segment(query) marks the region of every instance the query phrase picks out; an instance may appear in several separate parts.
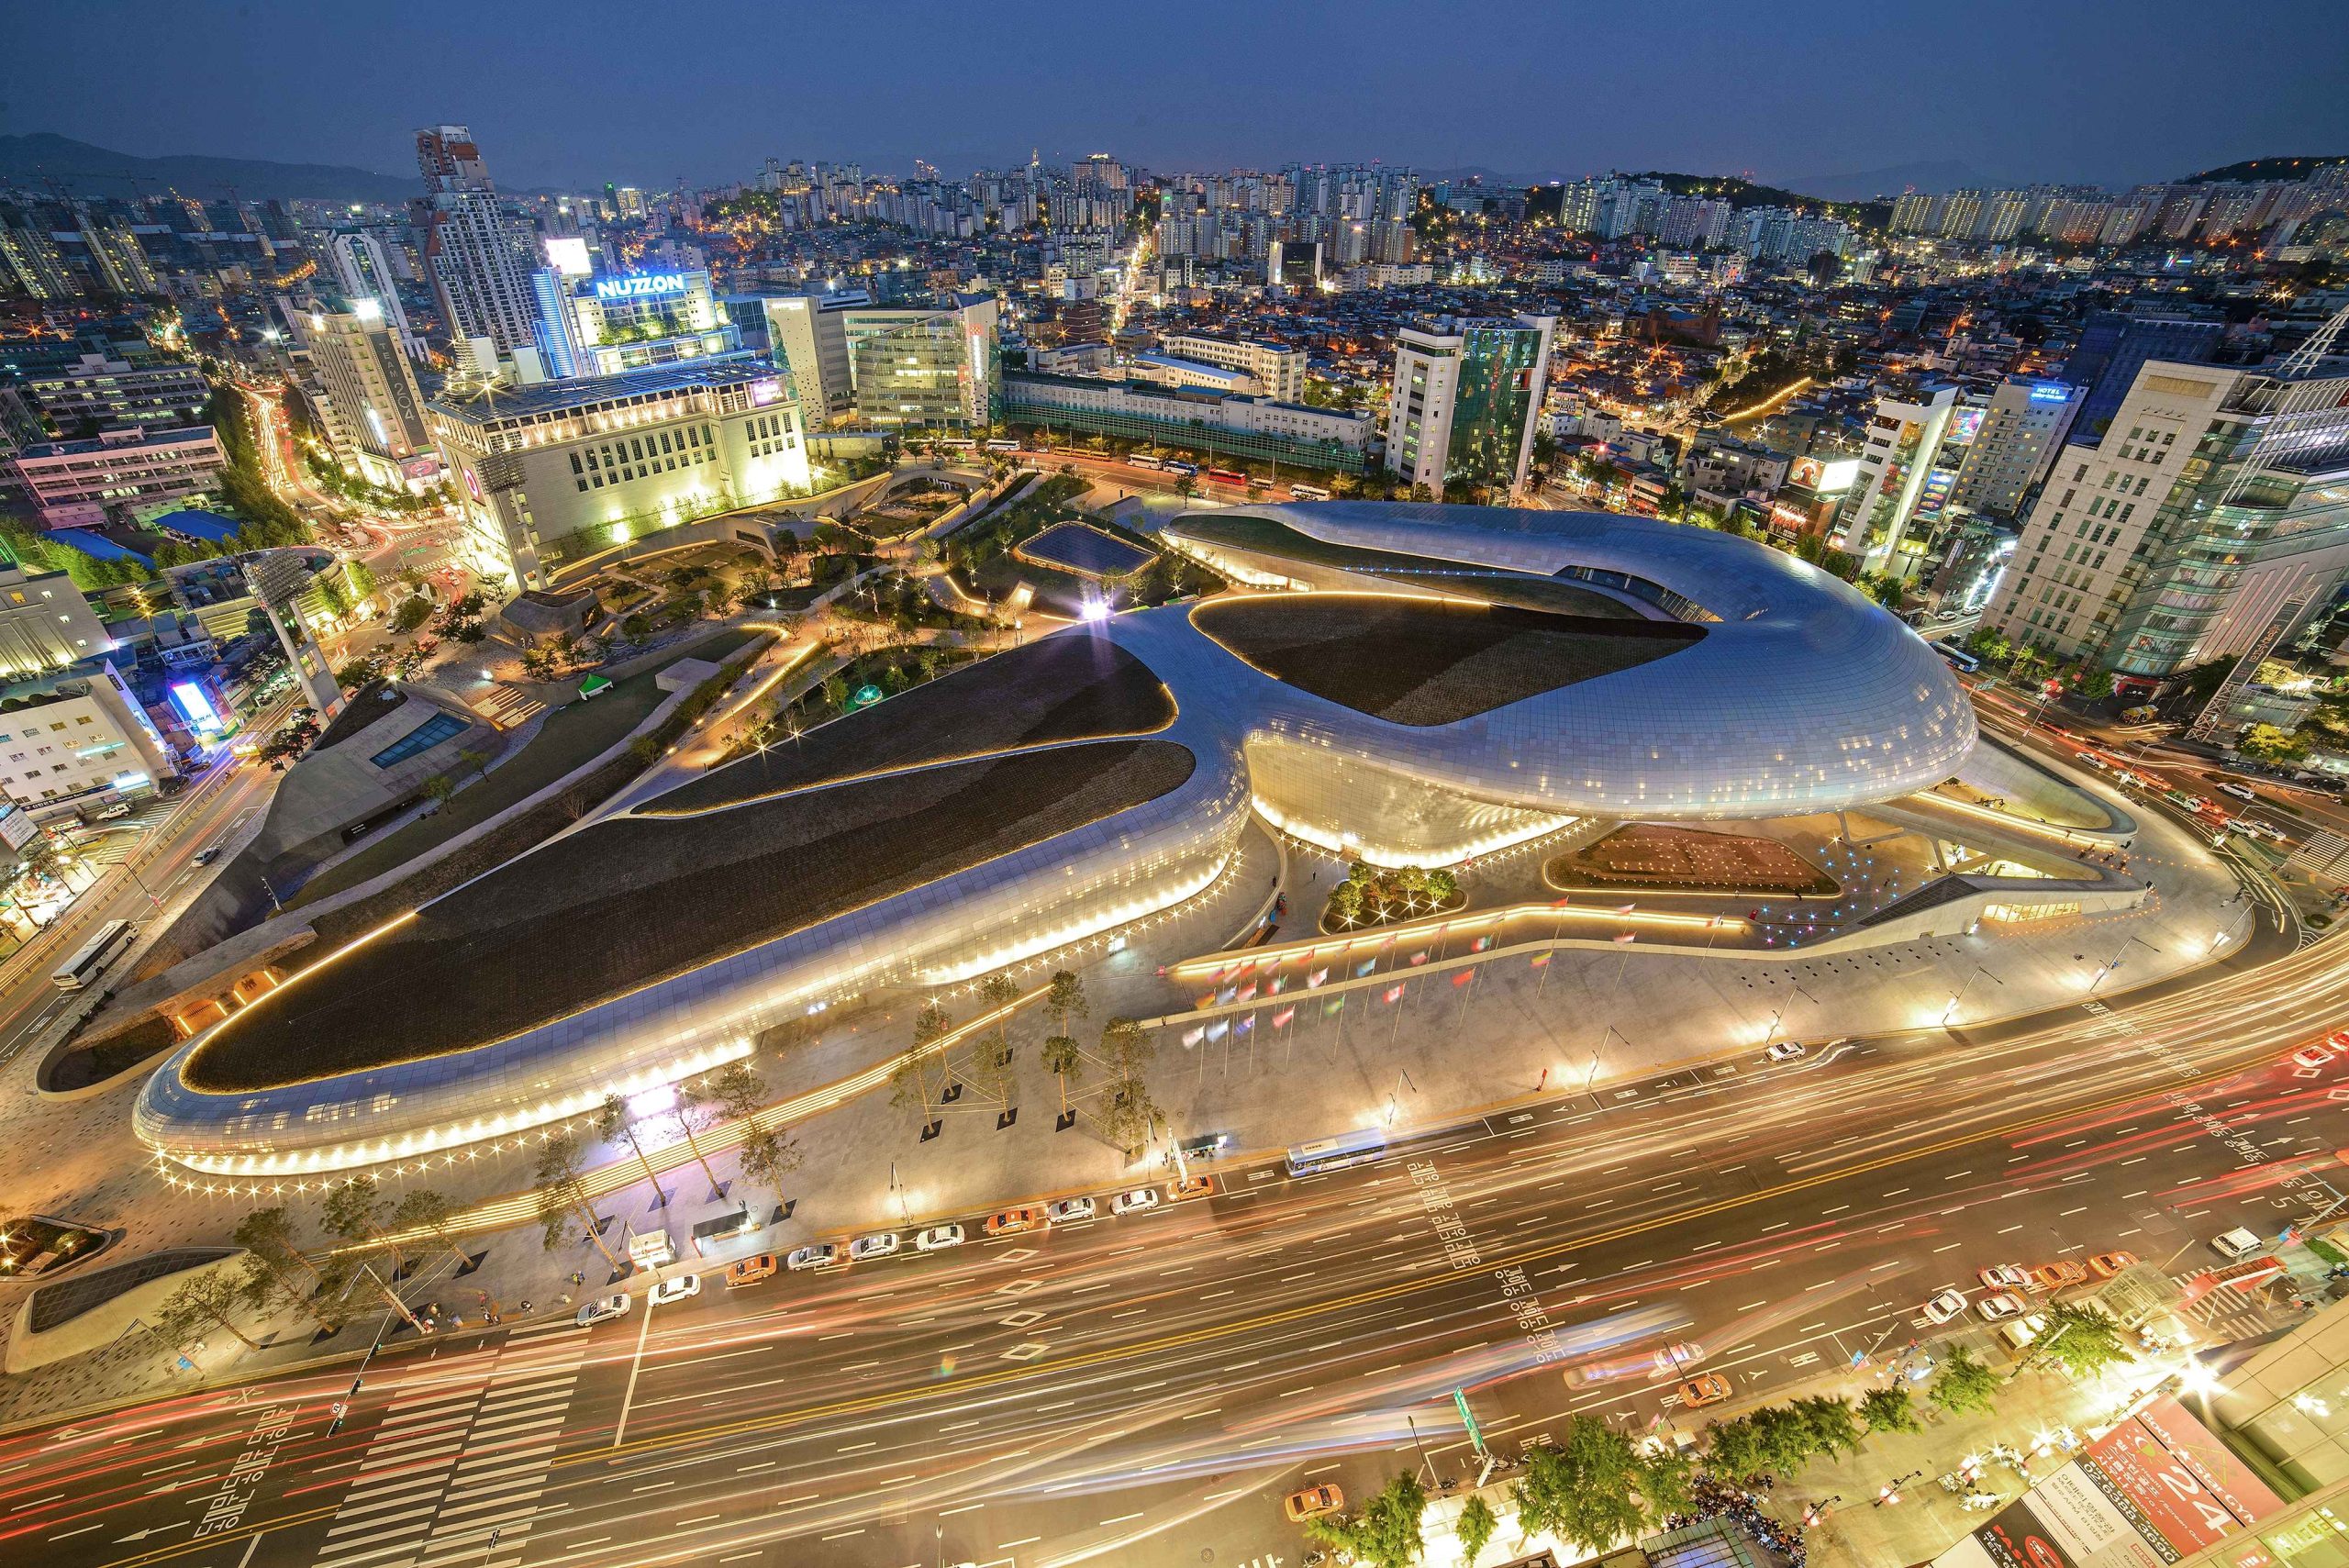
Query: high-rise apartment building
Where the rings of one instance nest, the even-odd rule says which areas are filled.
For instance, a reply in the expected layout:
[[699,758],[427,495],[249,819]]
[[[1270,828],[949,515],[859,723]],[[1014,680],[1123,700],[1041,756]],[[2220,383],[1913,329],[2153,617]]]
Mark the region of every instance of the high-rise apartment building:
[[1977,431],[1958,470],[1951,505],[2003,517],[2013,517],[2026,494],[2045,475],[2062,447],[2081,404],[2083,389],[2061,382],[2025,376],[2009,376],[1993,393]]
[[429,192],[416,206],[416,221],[426,261],[460,361],[481,372],[523,350],[535,350],[532,324],[536,314],[529,278],[534,263],[528,228],[505,214],[479,150],[464,126],[443,125],[417,131],[417,162]]
[[413,328],[397,291],[395,265],[388,250],[377,236],[362,229],[335,233],[328,242],[328,256],[343,295],[350,300],[371,299],[376,302],[384,319],[395,334],[405,355],[420,361],[428,357],[424,341]]
[[1949,384],[1928,384],[1916,389],[1880,394],[1859,457],[1859,471],[1842,502],[1835,542],[1842,550],[1861,557],[1865,572],[1880,573],[1902,567],[1903,549],[1921,523],[1930,527],[1945,504],[1955,479],[1955,462],[1943,457],[1945,441],[1958,409],[1958,388]]
[[992,421],[1001,394],[997,339],[998,305],[992,294],[954,295],[950,305],[937,307],[860,307],[844,312],[842,327],[854,387],[855,408],[861,420],[878,426],[941,428],[981,427]]
[[2283,605],[2299,599],[2303,617],[2321,610],[2349,567],[2349,375],[2337,360],[2310,367],[2252,369],[2154,360],[2140,368],[2099,445],[2067,444],[2032,510],[1985,624],[2016,643],[2125,673],[2158,677],[2245,651]]
[[300,318],[307,348],[323,387],[329,439],[339,460],[381,487],[399,488],[411,475],[417,458],[431,453],[432,439],[424,417],[424,400],[400,338],[379,299],[363,296],[302,313]]
[[1388,409],[1386,468],[1440,498],[1448,484],[1462,484],[1516,490],[1524,484],[1545,385],[1555,317],[1523,316],[1513,318],[1441,317],[1399,330]]

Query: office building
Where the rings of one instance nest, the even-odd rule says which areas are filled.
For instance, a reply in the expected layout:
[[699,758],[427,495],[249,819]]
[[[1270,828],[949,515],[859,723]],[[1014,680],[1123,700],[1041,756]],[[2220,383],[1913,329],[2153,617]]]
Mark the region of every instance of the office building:
[[2032,506],[1985,624],[2015,643],[2120,673],[2158,678],[2251,648],[2277,612],[2296,604],[2294,628],[2321,610],[2349,568],[2349,374],[2333,366],[2241,368],[2151,360],[2142,366],[2099,444],[2067,444]]
[[1438,499],[1454,484],[1515,490],[1523,484],[1542,406],[1555,317],[1462,318],[1445,317],[1398,330],[1388,411],[1386,467]]
[[454,482],[464,526],[460,547],[473,569],[496,581],[543,588],[561,562],[705,516],[807,492],[811,475],[800,417],[783,376],[764,362],[740,358],[690,361],[598,377],[437,399],[427,405],[427,421]]
[[87,598],[64,572],[29,573],[14,562],[0,561],[0,680],[54,671],[111,651],[114,642],[90,607]]
[[1168,334],[1160,344],[1164,352],[1175,358],[1241,372],[1255,384],[1241,389],[1284,402],[1297,403],[1304,397],[1307,355],[1300,350],[1266,342],[1189,333]]
[[466,127],[444,125],[417,131],[417,161],[429,193],[416,204],[414,223],[422,239],[423,256],[461,364],[477,373],[487,373],[522,350],[535,350],[533,296],[529,282],[534,259],[528,227],[505,213],[479,150]]
[[109,662],[96,658],[0,686],[0,792],[27,810],[62,806],[104,794],[140,788],[174,771],[170,752],[139,703]]
[[857,290],[828,294],[816,290],[794,295],[729,296],[724,303],[747,347],[766,356],[770,362],[788,372],[804,416],[811,425],[854,410],[855,392],[845,332],[845,312],[874,304],[868,293]]
[[2059,379],[2086,390],[2068,439],[2076,444],[2095,446],[2102,438],[2144,363],[2153,360],[2178,362],[2203,362],[2214,360],[2225,336],[2225,323],[2217,314],[2187,307],[2144,308],[2130,312],[2097,311],[2090,314]]
[[1210,465],[1225,460],[1249,460],[1327,471],[1362,473],[1368,467],[1375,423],[1371,416],[1288,404],[1203,388],[1179,388],[1096,379],[1014,372],[1003,375],[1003,420],[1012,426],[1108,437],[1194,454]]
[[380,487],[393,488],[430,476],[431,435],[424,420],[423,397],[395,328],[377,298],[361,297],[300,314],[306,342],[322,385],[328,434],[338,460]]
[[210,393],[202,374],[193,366],[173,362],[142,364],[93,353],[82,355],[72,367],[37,369],[21,375],[18,387],[53,429],[63,435],[96,434],[99,430],[141,425],[184,426],[200,419]]
[[558,379],[607,375],[648,366],[737,352],[741,349],[741,334],[712,294],[710,274],[705,270],[638,272],[600,275],[577,272],[565,266],[550,266],[532,272],[537,341],[547,373]]
[[964,429],[991,422],[1000,381],[997,333],[998,304],[991,295],[957,295],[946,307],[857,307],[845,312],[842,324],[860,420],[873,426]]
[[2009,376],[1994,390],[1976,433],[1958,470],[1950,505],[2002,517],[2014,517],[2024,496],[2049,471],[2080,408],[2083,389],[2067,384],[2029,376]]
[[14,461],[17,477],[49,528],[101,526],[113,515],[126,517],[152,503],[178,498],[211,489],[226,460],[213,428],[202,425],[177,428],[135,428],[106,431],[94,438],[34,444],[20,449]]
[[1875,573],[1896,569],[1914,532],[1920,550],[1954,483],[1955,466],[1941,462],[1944,441],[1958,406],[1958,388],[1946,384],[1930,384],[1918,389],[1880,395],[1859,458],[1859,469],[1841,506],[1836,543],[1841,550],[1862,558],[1864,571]]
[[421,361],[429,353],[420,335],[414,330],[396,287],[400,272],[390,250],[377,235],[362,230],[352,230],[331,235],[327,246],[328,259],[343,295],[351,300],[371,299],[376,302],[406,356]]

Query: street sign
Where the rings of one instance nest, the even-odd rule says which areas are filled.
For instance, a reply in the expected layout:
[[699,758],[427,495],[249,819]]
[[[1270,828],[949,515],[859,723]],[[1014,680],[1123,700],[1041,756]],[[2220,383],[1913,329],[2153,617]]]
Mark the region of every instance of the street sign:
[[1486,1451],[1480,1429],[1471,1410],[1463,1389],[1455,1389],[1453,1396],[1454,1402],[1466,1431],[1477,1453],[1484,1454]]

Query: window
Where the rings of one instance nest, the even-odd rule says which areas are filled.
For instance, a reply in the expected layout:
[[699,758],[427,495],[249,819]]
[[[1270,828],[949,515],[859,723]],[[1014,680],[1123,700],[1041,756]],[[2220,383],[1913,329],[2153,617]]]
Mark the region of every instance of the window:
[[379,768],[387,769],[462,732],[467,728],[465,721],[445,713],[436,713],[399,740],[371,757],[370,762]]

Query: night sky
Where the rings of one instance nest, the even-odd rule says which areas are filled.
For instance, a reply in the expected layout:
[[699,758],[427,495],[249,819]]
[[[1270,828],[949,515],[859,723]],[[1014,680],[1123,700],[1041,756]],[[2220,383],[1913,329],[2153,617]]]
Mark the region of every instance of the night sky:
[[135,154],[193,153],[331,162],[409,173],[411,128],[441,119],[471,124],[502,184],[716,183],[748,177],[765,155],[851,161],[895,172],[925,157],[946,172],[1107,150],[1160,171],[1377,158],[1431,170],[1481,165],[1517,178],[1657,168],[1787,181],[1932,163],[1995,182],[2157,180],[2258,154],[2349,154],[2349,16],[2343,0],[2226,6],[2215,0],[1788,0],[1598,6],[1221,0],[821,5],[464,3],[0,0],[0,132],[52,131]]

